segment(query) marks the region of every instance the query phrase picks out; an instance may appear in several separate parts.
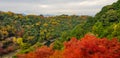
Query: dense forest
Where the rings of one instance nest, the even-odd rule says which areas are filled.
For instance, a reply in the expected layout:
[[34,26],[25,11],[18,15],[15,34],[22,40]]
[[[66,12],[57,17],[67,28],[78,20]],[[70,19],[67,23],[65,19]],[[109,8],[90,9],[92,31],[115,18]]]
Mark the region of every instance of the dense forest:
[[25,15],[25,16],[21,14],[16,14],[12,12],[2,12],[1,10],[0,15],[0,19],[1,17],[0,23],[1,27],[0,25],[0,42],[1,56],[3,53],[3,55],[15,50],[20,49],[20,52],[18,53],[26,53],[35,49],[36,48],[33,48],[38,46],[38,47],[42,45],[46,45],[49,46],[50,44],[51,43],[57,39],[58,39],[63,35],[60,35],[68,32],[73,29],[76,25],[84,23],[85,21],[92,18],[91,16],[82,16],[70,15],[72,16],[65,15],[55,16],[45,17],[42,15]]
[[111,5],[104,6],[101,11],[94,16],[95,17],[84,15],[80,16],[74,15],[65,15],[65,14],[57,16],[46,16],[48,17],[41,15],[28,15],[18,14],[8,11],[10,12],[6,12],[0,11],[0,56],[1,58],[5,55],[15,51],[19,51],[15,53],[16,54],[11,56],[14,58],[120,58],[120,15],[120,0],[119,0]]

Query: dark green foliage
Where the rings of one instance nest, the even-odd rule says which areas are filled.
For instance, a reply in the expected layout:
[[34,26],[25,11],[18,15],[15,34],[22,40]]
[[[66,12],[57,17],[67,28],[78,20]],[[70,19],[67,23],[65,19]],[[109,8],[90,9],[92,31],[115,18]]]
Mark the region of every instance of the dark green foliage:
[[95,35],[96,33],[98,37],[103,37],[114,38],[112,37],[120,38],[118,34],[120,33],[118,30],[116,33],[115,29],[119,29],[118,26],[120,26],[119,24],[120,22],[120,7],[119,9],[120,5],[120,1],[119,3],[120,0],[118,2],[114,3],[111,5],[110,5],[103,7],[103,8],[97,15],[96,13],[95,20],[97,20],[97,21],[93,27],[92,25],[93,30],[92,31]]

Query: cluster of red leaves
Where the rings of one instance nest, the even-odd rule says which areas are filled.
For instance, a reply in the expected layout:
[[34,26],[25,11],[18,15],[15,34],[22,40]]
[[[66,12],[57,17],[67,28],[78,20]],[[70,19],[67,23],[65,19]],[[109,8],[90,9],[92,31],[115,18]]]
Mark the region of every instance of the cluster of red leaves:
[[66,57],[64,58],[120,58],[120,43],[116,40],[118,39],[115,39],[109,40],[105,38],[101,39],[96,38],[95,36],[89,35],[85,35],[85,37],[80,40],[78,40],[74,38],[70,40],[70,41],[65,43],[64,46],[65,44],[64,54],[62,54]]
[[29,54],[18,55],[18,58],[120,58],[120,43],[116,40],[118,39],[115,39],[109,40],[105,38],[101,39],[94,37],[96,36],[91,35],[87,35],[89,34],[85,35],[85,37],[80,40],[78,40],[75,38],[73,38],[69,41],[64,43],[64,48],[65,46],[64,50],[60,51],[56,50],[55,51],[50,48],[46,47],[42,47],[33,52],[27,53]]
[[39,48],[34,51],[27,54],[24,54],[20,55],[22,54],[17,55],[18,57],[19,58],[49,58],[49,56],[53,54],[53,50],[52,49],[45,46],[44,46],[40,48]]

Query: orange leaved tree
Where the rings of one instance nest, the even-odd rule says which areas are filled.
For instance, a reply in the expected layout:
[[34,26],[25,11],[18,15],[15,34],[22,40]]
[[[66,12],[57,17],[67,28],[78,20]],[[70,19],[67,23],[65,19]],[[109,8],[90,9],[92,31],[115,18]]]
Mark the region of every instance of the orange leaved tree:
[[42,46],[44,47],[39,48],[34,51],[27,54],[20,54],[16,56],[19,58],[49,58],[49,56],[53,54],[54,51],[52,49],[45,46]]

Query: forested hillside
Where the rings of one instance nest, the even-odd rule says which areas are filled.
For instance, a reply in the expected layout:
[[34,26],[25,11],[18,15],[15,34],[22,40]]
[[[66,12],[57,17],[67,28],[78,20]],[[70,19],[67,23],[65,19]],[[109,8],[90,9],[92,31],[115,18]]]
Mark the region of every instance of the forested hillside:
[[7,54],[13,51],[18,50],[19,50],[14,57],[15,58],[120,58],[120,15],[120,0],[119,0],[111,5],[104,6],[100,12],[98,13],[93,17],[85,15],[81,16],[74,15],[68,16],[70,15],[63,15],[55,16],[45,17],[42,15],[27,15],[17,14],[10,12],[0,12],[0,54],[1,58],[4,54]]
[[62,36],[60,35],[63,34],[65,32],[71,31],[76,25],[84,23],[84,22],[90,18],[93,18],[89,16],[82,16],[70,15],[72,16],[65,15],[55,16],[45,17],[42,15],[28,15],[16,14],[12,12],[2,12],[1,10],[0,15],[0,54],[1,56],[5,54],[7,54],[11,52],[19,49],[21,51],[17,53],[26,53],[35,49],[35,47],[40,47],[38,46],[44,45],[44,44],[49,46],[52,42]]

